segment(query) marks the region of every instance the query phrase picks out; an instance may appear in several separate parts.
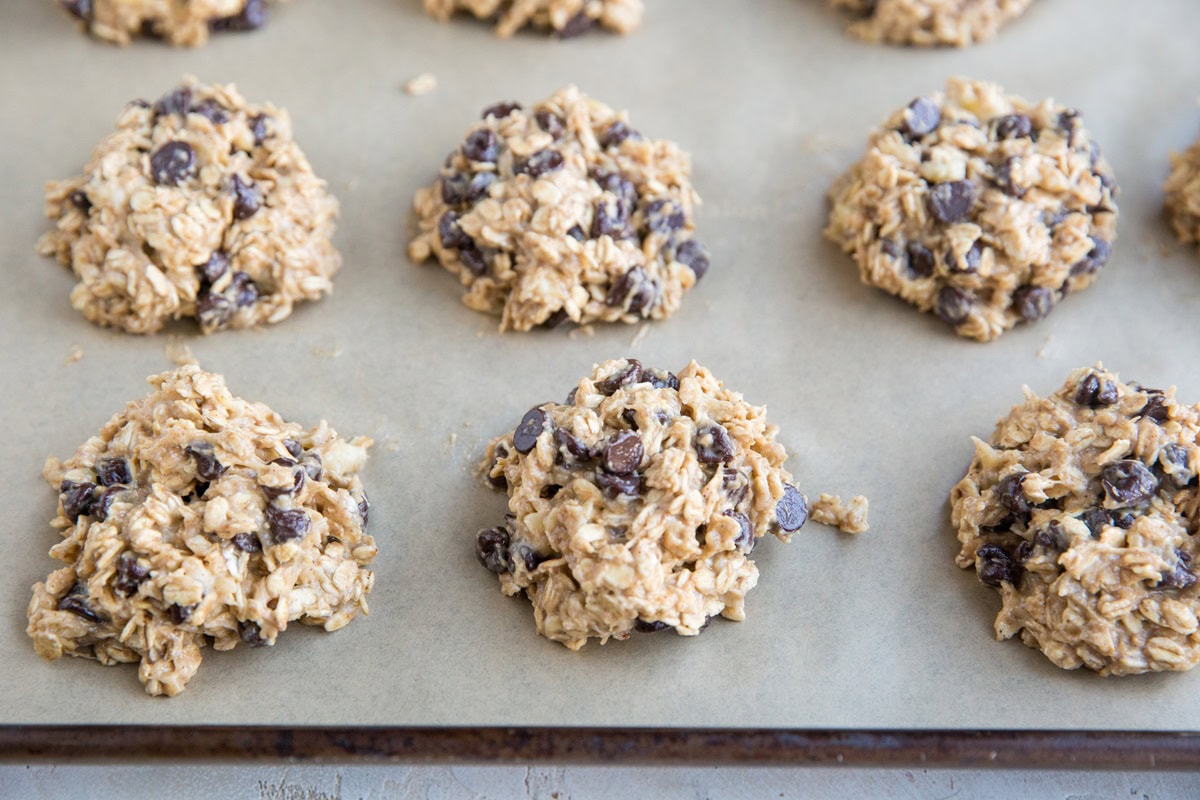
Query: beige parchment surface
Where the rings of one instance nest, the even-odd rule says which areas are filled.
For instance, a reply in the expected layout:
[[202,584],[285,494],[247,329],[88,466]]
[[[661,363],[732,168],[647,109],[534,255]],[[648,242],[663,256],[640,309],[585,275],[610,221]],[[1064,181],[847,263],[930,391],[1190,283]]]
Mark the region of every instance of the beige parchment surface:
[[[1056,388],[1071,367],[1098,361],[1148,385],[1178,385],[1182,399],[1200,401],[1200,258],[1174,243],[1158,209],[1169,155],[1200,133],[1200,51],[1194,44],[1200,9],[1192,0],[1042,0],[994,41],[967,51],[914,51],[866,46],[842,35],[845,20],[815,0],[651,0],[643,29],[626,39],[599,34],[563,43],[529,35],[501,42],[478,23],[436,24],[411,0],[297,0],[277,10],[269,28],[255,34],[215,36],[205,50],[178,51],[144,41],[125,51],[86,40],[47,2],[5,3],[0,24],[0,403],[4,421],[0,454],[0,723],[541,725],[1196,729],[1200,713],[1200,673],[1109,679],[1057,670],[1036,651],[991,639],[997,596],[956,567],[946,497],[971,457],[970,434],[986,436],[1026,383],[1040,393]],[[131,667],[106,669],[81,659],[42,663],[23,632],[30,585],[52,569],[54,494],[38,475],[46,455],[66,456],[168,364],[164,336],[137,338],[92,327],[69,307],[70,274],[32,249],[42,230],[42,184],[77,172],[127,99],[156,97],[188,71],[207,81],[235,81],[252,102],[270,100],[291,110],[298,140],[343,205],[337,243],[347,260],[332,296],[268,330],[199,337],[186,325],[176,330],[206,368],[226,374],[232,391],[307,424],[324,417],[342,434],[369,434],[379,442],[363,477],[372,498],[371,529],[380,547],[371,616],[337,633],[290,630],[275,648],[208,654],[186,693],[170,701],[145,697]],[[625,355],[675,370],[694,357],[771,414],[801,489],[871,496],[872,531],[855,539],[811,523],[788,547],[771,541],[755,551],[762,576],[742,624],[717,620],[701,637],[643,636],[574,654],[535,635],[527,602],[504,598],[472,552],[473,533],[502,519],[504,498],[478,485],[472,470],[488,438],[514,426],[532,404],[561,396],[597,361]],[[1120,237],[1109,265],[1094,287],[1068,299],[1047,319],[986,346],[955,338],[940,322],[859,283],[854,265],[821,238],[828,182],[861,153],[869,127],[954,73],[995,80],[1030,98],[1053,95],[1083,110],[1122,184]],[[481,108],[499,99],[537,100],[569,81],[630,114],[636,128],[690,148],[702,196],[697,235],[713,250],[713,268],[675,318],[648,329],[609,326],[588,337],[555,332],[500,336],[495,321],[464,308],[451,275],[406,261],[412,199]],[[412,98],[400,86],[421,71],[438,75],[437,92]]]

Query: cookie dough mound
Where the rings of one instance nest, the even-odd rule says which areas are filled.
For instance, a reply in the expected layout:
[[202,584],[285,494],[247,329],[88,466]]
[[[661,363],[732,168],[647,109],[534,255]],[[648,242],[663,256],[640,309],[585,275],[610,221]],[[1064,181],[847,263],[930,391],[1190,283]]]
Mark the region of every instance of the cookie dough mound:
[[848,28],[852,34],[868,42],[921,46],[950,46],[963,47],[992,38],[1003,24],[1023,13],[1033,0],[830,0],[833,6],[847,10],[859,19]]
[[1185,243],[1200,243],[1200,138],[1182,153],[1172,153],[1171,158],[1172,170],[1164,186],[1165,198],[1165,208],[1169,220],[1178,238]]
[[677,375],[644,368],[633,359],[602,363],[570,393],[565,404],[546,403],[528,411],[515,431],[490,443],[484,465],[492,485],[508,490],[510,511],[506,525],[478,533],[477,555],[486,568],[499,574],[502,592],[511,596],[523,591],[533,604],[537,632],[576,650],[591,637],[625,639],[634,631],[649,632],[671,629],[682,635],[697,635],[714,614],[742,621],[745,596],[757,583],[758,571],[749,554],[767,532],[785,541],[807,521],[808,505],[783,466],[787,457],[762,409],[750,405],[694,362]]
[[364,533],[369,504],[357,474],[367,460],[368,438],[342,439],[324,423],[306,431],[264,406],[231,396],[221,377],[191,365],[150,378],[154,391],[116,415],[66,462],[49,459],[43,474],[59,490],[59,510],[53,524],[64,537],[49,553],[67,564],[33,587],[28,630],[41,657],[53,660],[65,654],[93,658],[104,664],[140,662],[139,677],[149,695],[174,695],[183,690],[200,665],[202,648],[210,641],[217,650],[230,650],[240,643],[271,646],[292,620],[336,631],[366,609],[374,575],[364,568],[377,554],[373,539]]
[[945,93],[922,97],[896,112],[869,138],[867,154],[836,182],[828,194],[832,206],[826,234],[856,260],[862,280],[938,316],[962,336],[988,342],[1020,322],[1042,320],[1067,294],[1088,287],[1109,256],[1117,222],[1116,188],[1112,173],[1076,112],[1047,99],[1035,105],[1005,93],[994,84],[952,78]]
[[186,77],[183,84],[152,104],[136,100],[123,110],[114,132],[101,141],[80,176],[47,185],[46,213],[57,225],[38,242],[38,251],[72,268],[79,280],[71,295],[71,304],[92,322],[134,333],[155,332],[169,319],[195,318],[203,332],[273,323],[288,317],[298,301],[317,299],[332,289],[331,279],[342,263],[330,240],[338,207],[292,138],[290,119],[282,108],[248,105],[232,86],[206,86]]
[[195,47],[206,43],[210,31],[243,31],[256,29],[267,23],[267,0],[56,0],[57,4],[78,21],[82,29],[101,39],[127,46],[136,35],[162,39],[173,45]]
[[1053,663],[1067,670],[1085,666],[1107,676],[1192,668],[1200,659],[1200,592],[1196,572],[1200,541],[1197,537],[1200,408],[1177,403],[1173,394],[1122,382],[1099,366],[1075,370],[1061,389],[1043,400],[1026,389],[1026,401],[1000,420],[988,444],[975,439],[976,453],[967,474],[951,492],[952,520],[963,548],[956,560],[962,568],[975,568],[981,581],[999,591],[1003,605],[994,625],[998,640],[1019,634],[1026,645],[1040,649]]
[[474,15],[478,19],[496,21],[496,34],[507,38],[525,26],[553,31],[562,38],[576,37],[597,25],[622,34],[630,32],[640,24],[643,11],[643,0],[423,0],[427,12],[444,23],[454,14],[461,11]]
[[690,158],[672,142],[646,139],[630,126],[625,116],[569,87],[529,109],[510,102],[489,107],[446,162],[438,181],[417,193],[414,203],[421,231],[409,245],[409,257],[418,264],[433,256],[466,286],[464,301],[472,309],[501,315],[501,330],[527,331],[540,325],[663,319],[678,309],[683,296],[709,269],[709,253],[692,237],[694,207],[700,202],[690,183]]

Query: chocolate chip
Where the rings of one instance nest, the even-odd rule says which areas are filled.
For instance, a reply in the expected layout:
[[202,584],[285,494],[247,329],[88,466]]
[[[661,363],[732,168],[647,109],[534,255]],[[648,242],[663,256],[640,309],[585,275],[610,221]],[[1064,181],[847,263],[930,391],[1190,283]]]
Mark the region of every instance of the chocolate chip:
[[513,441],[514,447],[518,453],[527,454],[535,448],[538,438],[544,430],[547,420],[547,414],[540,408],[533,408],[526,413],[518,427],[514,430]]
[[150,573],[149,569],[140,565],[134,553],[126,551],[118,557],[113,586],[115,592],[124,597],[130,597],[137,593],[139,585],[148,578]]
[[954,223],[967,218],[974,204],[975,198],[975,186],[970,180],[959,180],[934,184],[930,189],[927,198],[927,207],[931,215],[941,223]]
[[553,112],[545,110],[540,110],[535,113],[535,120],[541,129],[552,136],[555,140],[559,139],[565,130],[565,120],[559,115]]
[[603,454],[603,466],[608,472],[619,475],[628,475],[634,473],[639,467],[644,454],[641,438],[638,434],[632,431],[623,431],[613,438],[605,448]]
[[543,499],[551,499],[560,492],[563,486],[556,484],[550,484],[540,489],[539,496]]
[[462,231],[458,223],[460,216],[455,210],[448,210],[439,221],[438,227],[440,243],[446,249],[456,249],[474,246],[471,238]]
[[809,512],[806,500],[797,488],[789,484],[784,484],[784,494],[777,503],[775,509],[776,520],[780,528],[787,532],[793,532],[799,530],[807,521]]
[[972,295],[966,291],[951,285],[946,285],[940,289],[935,301],[934,311],[937,316],[949,325],[958,325],[965,321],[970,315],[974,299]]
[[235,220],[246,220],[258,212],[262,204],[261,194],[256,185],[248,181],[243,181],[241,177],[235,174],[232,179],[231,186],[234,197],[233,216]]
[[1164,395],[1156,393],[1150,396],[1140,412],[1140,416],[1151,420],[1161,425],[1170,418],[1170,412],[1168,403]]
[[1122,529],[1127,530],[1131,528],[1138,515],[1134,511],[1115,509],[1109,512],[1110,519],[1113,525]]
[[1080,113],[1074,109],[1067,109],[1059,114],[1057,121],[1058,128],[1063,132],[1068,134],[1068,143],[1073,146],[1075,137],[1079,127]]
[[189,144],[179,141],[170,141],[158,148],[150,157],[150,168],[151,176],[158,185],[177,185],[193,176],[196,170],[195,152]]
[[716,423],[698,428],[694,444],[698,459],[701,463],[708,464],[724,463],[732,460],[735,450],[733,442],[725,428]]
[[289,459],[275,459],[270,463],[278,465],[293,467],[292,471],[293,475],[291,484],[281,487],[261,485],[259,487],[267,497],[272,499],[284,496],[294,496],[300,492],[306,482],[306,472]]
[[595,473],[595,483],[610,497],[615,497],[620,495],[631,496],[638,496],[641,491],[641,478],[636,475],[618,475],[610,473],[602,469],[598,469]]
[[483,128],[470,133],[462,146],[462,155],[473,162],[494,163],[498,156],[500,140],[494,131],[487,128]]
[[557,33],[558,37],[564,39],[576,37],[582,34],[592,27],[594,19],[581,11],[570,18]]
[[1044,287],[1034,286],[1025,286],[1016,290],[1013,295],[1013,306],[1017,312],[1025,321],[1032,322],[1042,319],[1053,309],[1055,302],[1054,293]]
[[631,238],[633,233],[629,218],[629,209],[625,202],[621,200],[611,201],[603,198],[595,203],[591,232],[591,237],[597,239],[603,236],[609,236],[615,239]]
[[648,380],[653,387],[657,389],[666,388],[677,391],[680,385],[678,377],[674,373],[668,372],[663,373],[656,370],[643,370],[644,378]]
[[443,202],[451,206],[462,205],[465,201],[469,177],[461,172],[441,177],[441,191]]
[[1119,400],[1119,393],[1116,384],[1102,378],[1094,372],[1089,372],[1079,383],[1074,398],[1076,404],[1093,408],[1113,405]]
[[509,558],[511,570],[515,571],[517,565],[524,565],[526,572],[533,572],[544,559],[529,545],[523,542],[518,542],[509,547]]
[[941,119],[941,111],[938,105],[927,98],[920,97],[912,101],[904,113],[904,129],[911,137],[920,137],[932,132],[938,127]]
[[1176,549],[1175,553],[1177,561],[1174,569],[1169,572],[1162,572],[1160,580],[1153,588],[1172,589],[1187,589],[1197,582],[1197,576],[1190,568],[1191,556],[1184,551]]
[[86,213],[91,209],[92,205],[83,189],[78,189],[71,192],[68,197],[69,201],[77,208],[81,211]]
[[227,254],[221,250],[215,250],[210,256],[207,262],[197,267],[201,279],[210,285],[214,283],[222,277],[228,270],[230,265]]
[[507,530],[500,528],[489,528],[478,532],[476,542],[476,555],[482,565],[489,570],[498,574],[503,574],[509,572],[509,554],[510,536]]
[[994,488],[994,496],[998,503],[1012,515],[1023,525],[1028,522],[1032,508],[1023,491],[1022,485],[1028,474],[1027,472],[1019,472],[1007,476],[999,481]]
[[191,107],[192,90],[185,86],[181,86],[165,94],[154,104],[153,109],[156,115],[163,115],[178,114],[185,117],[189,112]]
[[494,117],[498,119],[505,118],[515,111],[519,110],[523,107],[519,103],[513,102],[500,102],[484,109],[480,117],[485,120],[490,117]]
[[229,288],[225,292],[232,296],[233,303],[240,308],[248,307],[257,302],[259,295],[258,286],[246,272],[239,271],[232,274]]
[[995,120],[995,138],[1000,139],[1027,138],[1032,134],[1032,124],[1030,118],[1024,114],[1014,114],[1000,117]]
[[1019,584],[1024,571],[1022,566],[998,545],[992,544],[986,544],[978,548],[976,555],[977,559],[977,574],[981,581],[990,586],[998,588],[1006,581],[1015,587]]
[[70,522],[75,523],[79,517],[89,515],[96,500],[95,496],[96,484],[91,482],[77,482],[65,480],[60,483],[60,497],[64,515]]
[[557,427],[554,432],[555,444],[572,459],[580,461],[589,461],[593,456],[591,449],[583,442],[565,429]]
[[599,141],[601,148],[606,148],[618,146],[631,137],[637,139],[641,136],[625,122],[618,120],[609,125],[601,136]]
[[640,429],[637,421],[637,413],[635,409],[631,408],[627,408],[621,412],[621,418],[629,425],[630,429],[636,431]]
[[1056,522],[1051,522],[1047,527],[1036,531],[1032,541],[1035,546],[1059,553],[1064,552],[1068,547],[1067,538],[1060,525]]
[[106,616],[92,608],[89,603],[89,597],[86,587],[81,583],[76,583],[66,595],[57,602],[57,609],[69,612],[95,623],[101,624],[109,621]]
[[952,271],[962,273],[973,273],[977,271],[981,263],[982,251],[982,246],[980,241],[976,240],[967,251],[961,260],[954,257],[953,253],[949,253],[947,259],[948,265]]
[[96,469],[101,485],[105,486],[122,485],[128,485],[133,483],[133,475],[128,461],[121,457],[107,457],[102,459],[96,464]]
[[117,495],[127,490],[127,486],[115,485],[106,488],[100,495],[93,505],[89,513],[90,516],[99,521],[107,520],[110,512],[111,506],[115,500]]
[[752,551],[756,543],[752,527],[748,518],[743,514],[739,512],[731,510],[727,510],[722,513],[738,523],[739,527],[739,532],[734,541],[735,548],[744,553],[748,553]]
[[467,184],[463,197],[466,203],[475,203],[482,199],[488,195],[491,187],[497,179],[494,173],[488,172],[480,172],[473,175]]
[[207,119],[215,125],[219,125],[228,122],[229,118],[228,112],[219,102],[212,98],[208,98],[191,107],[190,112],[195,113]]
[[170,604],[166,609],[168,618],[174,625],[182,625],[187,622],[196,607],[196,604],[184,606],[176,604]]
[[249,553],[262,552],[262,543],[256,534],[243,532],[233,536],[232,541],[235,547],[240,550]]
[[650,231],[658,234],[667,235],[686,226],[686,218],[682,209],[670,200],[660,198],[652,201],[641,208],[645,227]]
[[607,396],[614,394],[618,389],[644,381],[642,365],[637,359],[627,359],[626,365],[604,379],[595,384],[596,391]]
[[540,325],[544,328],[551,329],[557,328],[570,319],[569,312],[564,308],[559,308],[548,316]]
[[649,621],[639,618],[634,621],[633,629],[638,632],[643,633],[654,633],[664,631],[672,628],[670,624],[660,621]]
[[704,277],[710,266],[710,258],[707,249],[695,240],[690,239],[681,243],[676,250],[675,260],[689,267],[692,271],[697,282]]
[[926,278],[933,275],[937,261],[931,251],[918,241],[909,241],[906,246],[907,259],[906,266],[909,273],[912,277]]
[[1070,271],[1070,275],[1090,274],[1094,273],[1104,266],[1111,253],[1111,246],[1109,242],[1092,236],[1093,248],[1084,259],[1072,266]]
[[290,438],[284,438],[281,442],[285,449],[292,457],[297,458],[303,453],[303,447],[299,442]]
[[238,626],[239,636],[242,641],[247,644],[255,647],[267,644],[267,640],[262,637],[259,623],[249,620],[238,620]]
[[1101,472],[1101,480],[1108,497],[1119,506],[1131,506],[1139,504],[1151,498],[1157,489],[1158,481],[1152,472],[1141,462],[1133,460],[1122,460],[1106,465]]
[[583,242],[587,239],[587,235],[583,229],[577,224],[571,227],[567,232],[567,236],[572,238],[579,242]]
[[[995,169],[995,182],[1007,195],[1017,198],[1022,198],[1025,193],[1025,188],[1013,182],[1013,172],[1019,162],[1018,157],[1007,157],[1004,162]],[[1053,223],[1046,226],[1053,228]]]
[[302,538],[308,533],[310,526],[310,521],[303,509],[281,509],[269,504],[265,512],[273,543],[278,544]]
[[576,400],[578,391],[578,387],[573,387],[569,392],[565,399],[565,405],[574,405]]
[[544,174],[560,169],[564,163],[564,158],[559,151],[547,148],[537,151],[522,162],[514,167],[514,173],[519,174],[527,174],[533,178],[537,178]]
[[1191,448],[1176,444],[1167,444],[1160,449],[1159,456],[1159,461],[1165,473],[1177,488],[1182,488],[1192,481],[1197,475],[1190,466]]
[[86,22],[91,20],[93,16],[93,0],[62,0],[62,6],[68,13],[77,18]]
[[319,454],[313,451],[304,452],[299,461],[299,467],[306,473],[308,478],[314,481],[320,481],[323,476],[323,463]]
[[1099,538],[1105,526],[1112,524],[1109,513],[1104,509],[1096,507],[1089,507],[1076,517],[1086,525],[1093,538]]
[[458,258],[465,268],[473,274],[479,276],[488,272],[488,263],[486,258],[483,253],[472,245],[471,247],[462,247],[458,252]]
[[228,31],[245,31],[256,30],[267,23],[267,8],[264,0],[246,0],[245,7],[237,14],[211,21],[210,26],[213,30]]
[[626,307],[630,313],[639,313],[652,305],[657,295],[657,286],[646,274],[641,266],[635,265],[628,270],[614,283],[606,297],[606,305],[613,307]]
[[256,146],[260,146],[265,140],[268,134],[266,123],[268,118],[265,114],[259,114],[249,120],[249,126]]
[[636,204],[639,196],[635,184],[618,172],[610,172],[598,170],[594,170],[592,176],[601,190],[611,193],[619,200],[624,202],[627,210]]

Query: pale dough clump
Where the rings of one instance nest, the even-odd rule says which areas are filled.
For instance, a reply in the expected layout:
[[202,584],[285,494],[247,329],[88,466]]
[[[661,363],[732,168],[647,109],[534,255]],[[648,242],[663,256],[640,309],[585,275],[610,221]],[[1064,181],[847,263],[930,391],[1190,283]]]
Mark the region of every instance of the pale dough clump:
[[597,25],[622,34],[630,32],[640,24],[643,11],[643,0],[424,0],[425,10],[443,23],[458,11],[466,12],[480,19],[496,21],[496,34],[507,38],[525,26],[551,30],[563,38],[579,35]]
[[202,648],[211,642],[217,650],[230,650],[238,644],[271,645],[292,620],[336,631],[366,609],[374,575],[364,568],[376,555],[375,541],[364,533],[370,506],[357,474],[367,460],[368,438],[342,439],[323,422],[309,431],[285,421],[266,406],[231,396],[221,377],[191,365],[150,378],[153,394],[129,404],[65,462],[49,459],[43,474],[59,492],[59,512],[53,523],[64,538],[49,553],[67,564],[33,587],[28,630],[38,653],[49,660],[69,655],[93,658],[106,665],[140,661],[139,677],[149,695],[174,695],[183,690],[200,665]]
[[1200,138],[1182,153],[1172,153],[1171,159],[1172,170],[1164,186],[1166,211],[1169,220],[1178,238],[1185,243],[1200,243]]
[[420,232],[409,245],[409,257],[418,264],[432,257],[458,276],[467,291],[463,299],[468,307],[501,316],[501,330],[527,331],[538,326],[605,321],[635,322],[665,318],[678,309],[684,293],[704,275],[709,265],[708,251],[692,237],[694,209],[699,200],[690,183],[690,158],[672,142],[646,139],[629,125],[627,117],[569,87],[527,110],[516,103],[502,103],[484,110],[481,121],[470,128],[463,144],[450,154],[437,182],[417,192],[415,203]]
[[991,38],[1003,24],[1023,13],[1033,0],[830,0],[833,6],[847,10],[859,19],[848,28],[852,34],[866,41],[901,45],[962,47]]
[[671,629],[682,635],[696,635],[717,613],[735,621],[744,619],[744,597],[756,584],[759,572],[749,556],[758,540],[770,532],[785,541],[807,521],[808,505],[783,466],[787,456],[762,408],[751,406],[693,361],[677,375],[645,368],[633,359],[602,363],[572,391],[564,404],[546,403],[528,411],[515,431],[490,443],[484,467],[492,484],[509,492],[507,523],[477,534],[477,555],[487,568],[499,574],[502,591],[508,596],[524,592],[532,603],[538,632],[575,650],[591,637],[625,639],[634,631],[650,632]]
[[956,78],[949,81],[945,92],[923,97],[898,110],[870,136],[866,155],[833,185],[829,193],[831,208],[826,234],[854,258],[862,280],[936,315],[962,336],[989,342],[1021,321],[1040,321],[1068,294],[1088,287],[1108,258],[1116,231],[1115,181],[1098,145],[1082,125],[1079,113],[1047,99],[1034,105],[989,83]]
[[1026,401],[1000,420],[988,444],[975,438],[976,453],[968,472],[951,493],[952,519],[962,546],[957,565],[976,569],[981,581],[999,590],[1003,605],[994,625],[998,639],[1017,635],[1063,669],[1087,667],[1109,676],[1192,668],[1200,659],[1200,591],[1195,570],[1200,544],[1197,538],[1200,407],[1178,404],[1173,393],[1123,383],[1099,366],[1075,370],[1061,389],[1043,399],[1026,389]]
[[155,332],[171,319],[195,318],[203,332],[273,323],[288,317],[298,301],[318,299],[332,289],[331,279],[342,263],[331,242],[338,207],[292,138],[291,123],[285,110],[247,104],[233,86],[206,86],[186,77],[183,84],[154,103],[130,102],[117,120],[117,130],[101,141],[80,176],[47,185],[46,214],[57,226],[39,240],[38,251],[70,266],[79,280],[71,295],[71,304],[92,322],[134,333]]
[[133,37],[142,36],[163,39],[172,45],[195,47],[206,43],[210,31],[243,31],[256,29],[267,23],[267,0],[56,0],[57,4],[78,21],[83,29],[98,38],[122,45],[128,45]]
[[839,496],[822,492],[812,504],[811,519],[819,523],[833,526],[846,533],[859,534],[869,530],[868,518],[869,502],[865,496],[855,496],[848,501],[843,502]]

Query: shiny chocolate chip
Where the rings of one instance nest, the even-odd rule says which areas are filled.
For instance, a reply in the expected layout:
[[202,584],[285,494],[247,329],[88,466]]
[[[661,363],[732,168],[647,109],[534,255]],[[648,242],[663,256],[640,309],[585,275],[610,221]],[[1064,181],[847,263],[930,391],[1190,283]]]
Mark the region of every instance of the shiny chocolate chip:
[[533,408],[527,412],[514,432],[513,439],[514,448],[521,454],[526,454],[533,450],[539,437],[543,431],[547,422],[547,415],[541,408]]
[[510,534],[506,529],[498,527],[479,531],[476,538],[476,554],[478,559],[483,566],[494,573],[501,574],[509,572],[509,556]]
[[807,521],[809,513],[807,502],[802,493],[796,487],[785,483],[783,495],[777,503],[775,509],[776,520],[782,530],[792,532],[799,530]]

